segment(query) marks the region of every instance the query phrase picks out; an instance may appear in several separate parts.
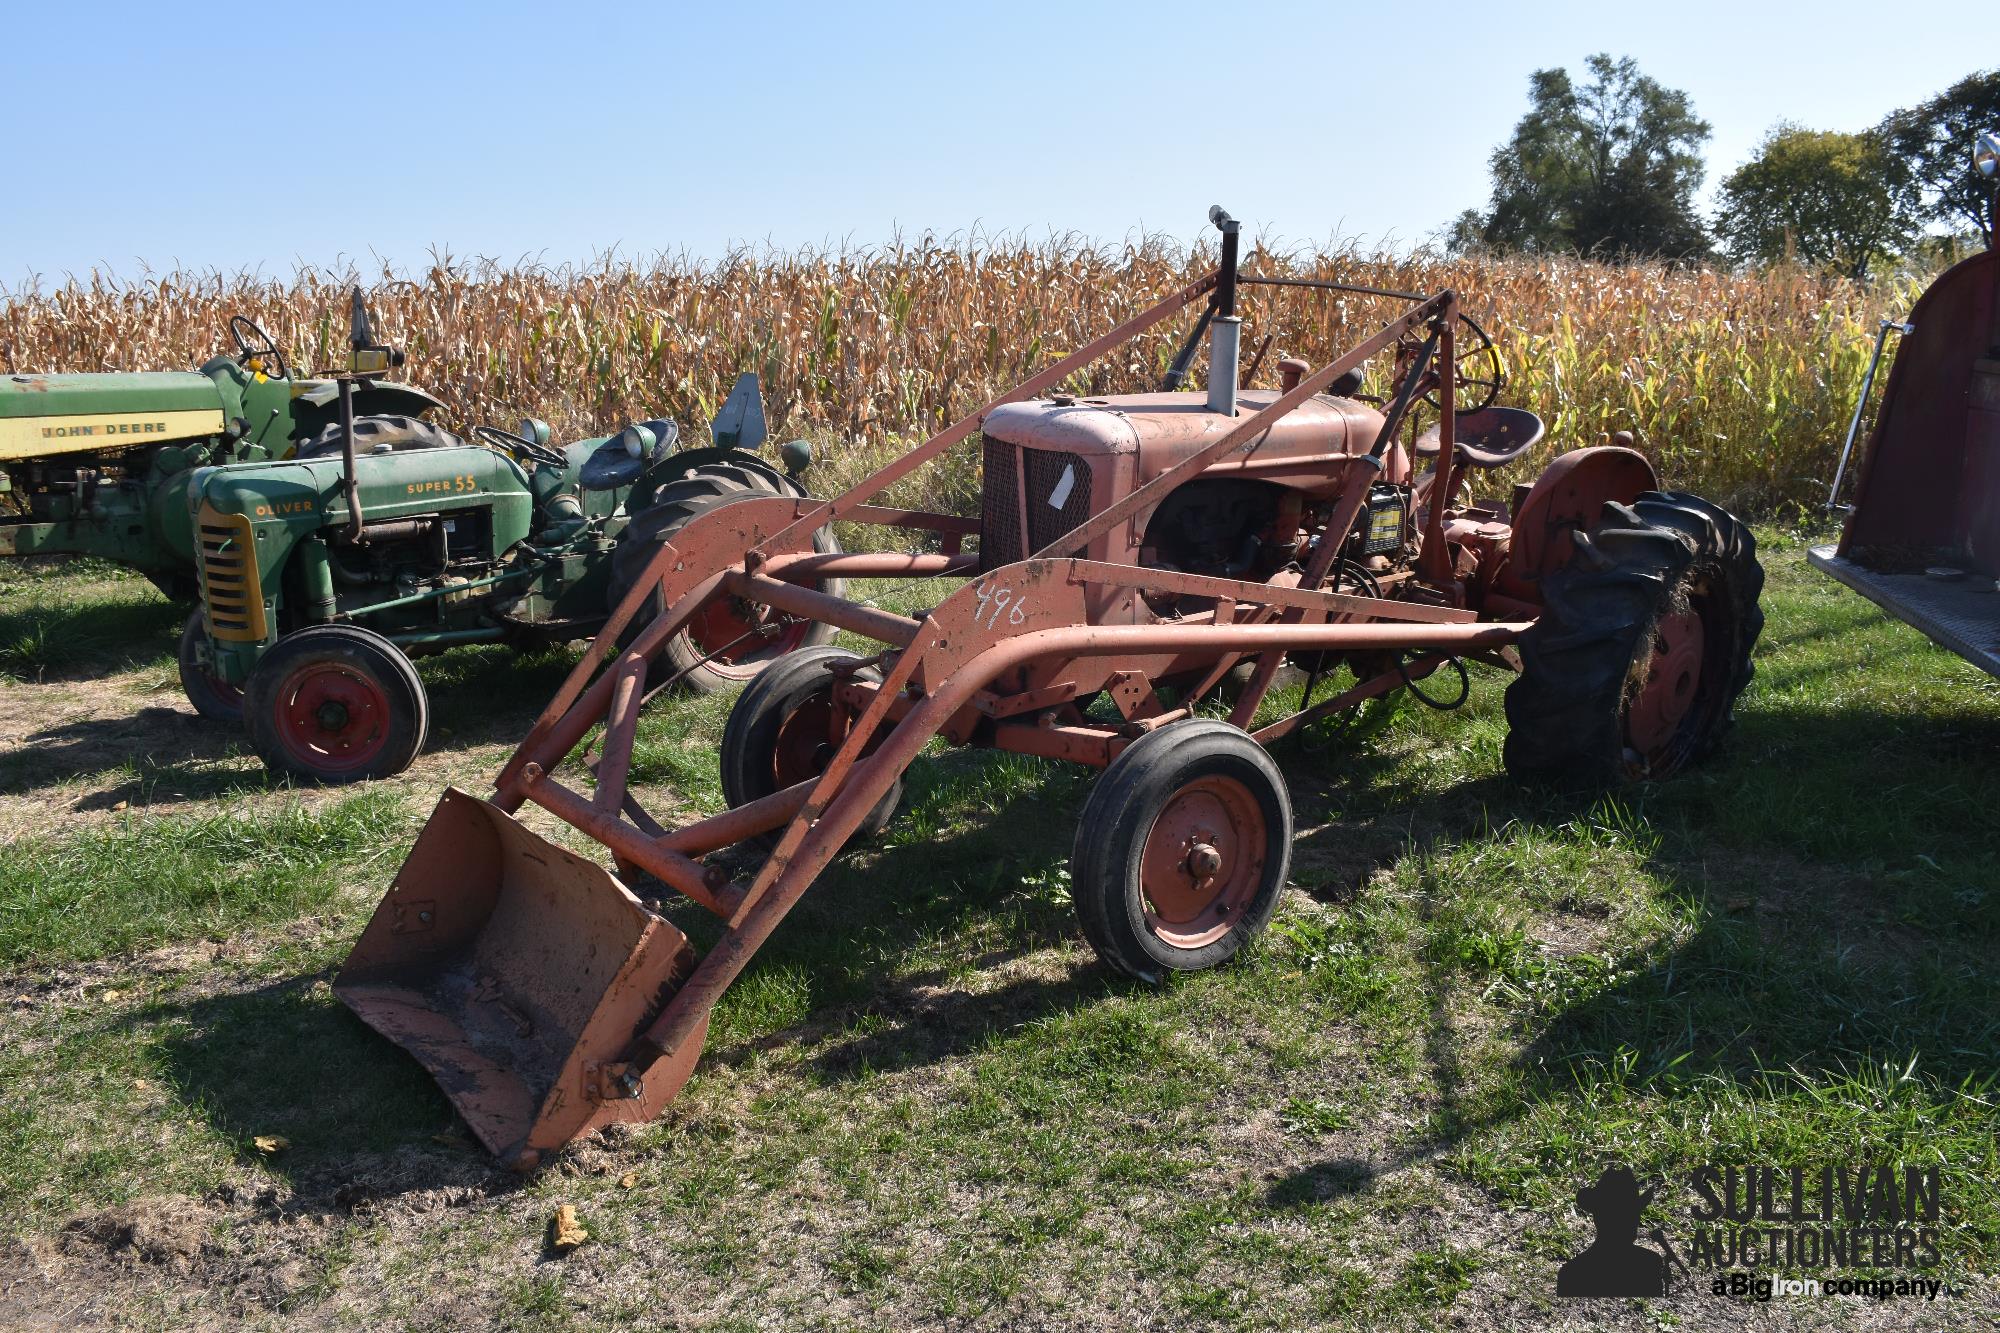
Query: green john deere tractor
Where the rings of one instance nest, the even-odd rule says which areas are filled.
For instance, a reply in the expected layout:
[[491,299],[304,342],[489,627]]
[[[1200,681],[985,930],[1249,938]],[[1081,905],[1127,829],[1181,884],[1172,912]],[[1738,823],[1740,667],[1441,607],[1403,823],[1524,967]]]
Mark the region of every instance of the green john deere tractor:
[[[256,751],[274,773],[310,781],[339,784],[399,773],[421,752],[428,728],[428,698],[410,659],[463,643],[501,643],[524,649],[592,636],[656,550],[695,515],[748,496],[805,495],[795,478],[811,458],[803,441],[783,448],[784,472],[754,452],[767,436],[756,375],[741,375],[712,425],[713,447],[674,451],[679,429],[670,420],[651,420],[555,449],[547,425],[529,418],[516,433],[479,426],[472,442],[403,453],[341,426],[396,354],[376,344],[357,301],[349,371],[339,376],[332,449],[326,455],[198,469],[186,490],[198,549],[202,608],[182,643],[181,678],[191,701],[205,716],[242,719]],[[789,650],[831,639],[833,629],[810,622],[757,616],[721,598],[673,641],[668,656],[673,679],[703,691],[746,679]],[[821,550],[837,551],[830,529],[819,536]]]
[[[186,486],[194,469],[211,464],[316,456],[337,449],[338,384],[331,378],[298,378],[280,346],[251,320],[239,314],[228,321],[236,353],[216,356],[194,372],[9,375],[0,378],[0,557],[84,553],[135,568],[175,601],[191,601],[196,594],[195,564]],[[419,448],[457,444],[456,438],[420,419],[438,400],[408,385],[376,381],[354,395],[355,431],[366,447]]]

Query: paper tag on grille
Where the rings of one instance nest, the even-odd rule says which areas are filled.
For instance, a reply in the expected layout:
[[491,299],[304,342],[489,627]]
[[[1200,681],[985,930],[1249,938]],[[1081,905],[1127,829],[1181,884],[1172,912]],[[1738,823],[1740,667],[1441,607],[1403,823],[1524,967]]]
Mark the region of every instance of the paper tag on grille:
[[1075,482],[1075,469],[1073,463],[1065,466],[1063,473],[1049,495],[1047,502],[1052,509],[1060,510],[1064,507],[1074,488]]

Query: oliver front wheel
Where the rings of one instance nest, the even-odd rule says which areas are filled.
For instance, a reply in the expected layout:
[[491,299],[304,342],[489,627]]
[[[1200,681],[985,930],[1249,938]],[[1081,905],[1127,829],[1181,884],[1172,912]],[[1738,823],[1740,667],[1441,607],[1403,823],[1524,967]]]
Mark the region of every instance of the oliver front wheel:
[[272,773],[319,784],[338,785],[391,776],[408,768],[423,747],[430,715],[425,690],[408,658],[385,637],[357,626],[325,625],[306,628],[280,640],[257,665],[244,689],[245,716],[252,745]]

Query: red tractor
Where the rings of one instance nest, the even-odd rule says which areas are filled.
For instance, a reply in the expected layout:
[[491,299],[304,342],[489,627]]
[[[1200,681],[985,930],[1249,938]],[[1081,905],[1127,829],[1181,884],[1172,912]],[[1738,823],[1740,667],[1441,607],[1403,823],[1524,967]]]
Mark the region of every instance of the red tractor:
[[[1857,489],[1838,544],[1813,547],[1808,556],[1815,566],[1989,673],[2000,677],[2000,600],[1994,596],[2000,573],[2000,257],[1991,246],[1938,276],[1913,306],[1906,322],[1884,320],[1846,444],[1851,449],[1889,332],[1900,332],[1902,338],[1863,458]],[[2000,135],[1986,134],[1975,150],[1977,169],[1990,178],[2000,171]],[[1828,506],[1836,507],[1849,456],[1843,451]],[[1995,221],[2000,224],[2000,195],[1995,196]]]
[[[1147,980],[1225,962],[1269,922],[1288,874],[1293,824],[1287,785],[1264,747],[1312,722],[1446,671],[1464,698],[1470,663],[1509,672],[1507,767],[1524,778],[1594,786],[1671,775],[1715,746],[1750,675],[1762,576],[1748,528],[1709,501],[1660,489],[1647,459],[1621,447],[1570,451],[1503,505],[1462,500],[1469,478],[1519,459],[1543,434],[1533,413],[1497,406],[1499,359],[1453,293],[1398,293],[1404,313],[1325,367],[1285,364],[1279,390],[1239,389],[1239,290],[1286,280],[1238,274],[1236,222],[1216,208],[1222,259],[1215,271],[1001,396],[838,498],[747,497],[707,510],[661,541],[627,598],[500,774],[491,800],[448,790],[335,984],[347,1005],[429,1067],[484,1144],[520,1169],[592,1126],[656,1115],[689,1077],[714,1003],[834,855],[893,816],[903,771],[934,738],[1081,763],[1104,770],[1079,819],[1071,877],[1083,932],[1109,966]],[[670,830],[626,785],[640,712],[673,678],[651,667],[674,634],[720,596],[746,615],[832,624],[883,645],[870,656],[822,646],[779,658],[737,697],[720,750],[727,812]],[[1094,398],[1052,392],[1092,361],[1199,301],[1204,306],[1163,391]],[[883,489],[978,433],[985,464],[978,519],[875,505]],[[828,579],[939,578],[937,604],[909,617],[826,593]],[[705,955],[625,884],[641,871],[728,923]],[[817,552],[813,536],[835,519],[931,535],[927,554]],[[514,816],[531,802],[606,846],[618,873],[540,838]],[[1287,659],[1309,675],[1304,697],[1275,717],[1260,711]],[[1390,390],[1379,405],[1358,400],[1356,371],[1386,357]],[[764,851],[753,879],[738,883],[714,853],[743,844]],[[1211,338],[1207,392],[1177,392],[1205,329]]]

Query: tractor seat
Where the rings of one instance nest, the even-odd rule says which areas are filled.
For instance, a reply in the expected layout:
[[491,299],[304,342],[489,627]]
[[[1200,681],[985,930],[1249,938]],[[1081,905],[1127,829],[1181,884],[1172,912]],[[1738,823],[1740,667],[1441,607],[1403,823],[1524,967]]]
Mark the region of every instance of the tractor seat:
[[[1459,414],[1456,419],[1456,450],[1461,462],[1470,467],[1488,469],[1501,467],[1516,460],[1544,437],[1544,424],[1534,412],[1520,408],[1491,406],[1472,412]],[[1420,457],[1436,457],[1440,446],[1440,425],[1434,425],[1415,442],[1414,451]]]

